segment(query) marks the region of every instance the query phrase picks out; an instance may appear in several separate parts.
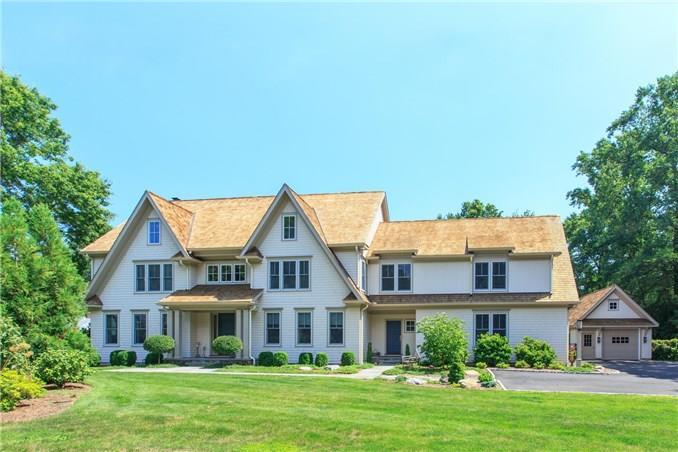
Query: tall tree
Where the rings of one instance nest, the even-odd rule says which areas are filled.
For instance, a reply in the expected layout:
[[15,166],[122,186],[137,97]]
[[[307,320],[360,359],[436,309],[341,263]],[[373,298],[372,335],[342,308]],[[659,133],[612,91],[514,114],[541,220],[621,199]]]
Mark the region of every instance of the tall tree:
[[57,107],[51,100],[41,95],[36,89],[27,87],[17,78],[0,71],[0,153],[2,178],[1,185],[2,198],[11,197],[19,199],[27,209],[41,203],[47,205],[54,216],[69,246],[72,259],[76,262],[81,273],[85,274],[87,270],[86,258],[79,254],[78,250],[110,229],[109,222],[111,214],[107,208],[111,185],[96,172],[88,170],[68,155],[69,136],[63,131],[58,120],[51,115]]
[[458,212],[451,212],[444,215],[442,214],[438,214],[437,219],[449,219],[472,218],[500,217],[504,214],[494,204],[488,203],[484,203],[478,199],[473,199],[475,200],[463,202],[461,210]]
[[678,335],[678,73],[658,79],[657,84],[638,89],[634,104],[610,125],[607,137],[599,141],[591,152],[581,152],[572,169],[587,178],[588,186],[572,190],[567,194],[571,204],[581,210],[567,218],[565,226],[580,290],[587,292],[615,283],[620,285],[660,323],[659,336],[670,337]]

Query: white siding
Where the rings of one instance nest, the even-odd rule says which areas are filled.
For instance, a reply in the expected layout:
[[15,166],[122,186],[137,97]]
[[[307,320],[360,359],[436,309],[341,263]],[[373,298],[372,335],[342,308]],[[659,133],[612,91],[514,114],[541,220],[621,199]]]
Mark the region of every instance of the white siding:
[[[604,300],[600,304],[596,309],[587,316],[587,319],[631,319],[640,318],[640,316],[626,304],[623,300],[613,293]],[[619,309],[616,311],[612,311],[608,310],[608,302],[610,299],[614,299],[618,300],[618,305]]]
[[413,268],[413,285],[414,293],[427,294],[454,293],[470,293],[471,289],[471,265],[467,262],[415,262]]
[[335,254],[348,273],[355,283],[359,286],[359,271],[358,273],[360,255],[357,251],[353,250],[349,251],[336,251]]
[[550,292],[551,264],[550,260],[545,260],[510,260],[508,266],[508,286],[510,292],[521,292],[525,293],[534,292]]
[[103,257],[92,257],[91,260],[91,278],[93,278],[96,273],[101,265],[104,259]]

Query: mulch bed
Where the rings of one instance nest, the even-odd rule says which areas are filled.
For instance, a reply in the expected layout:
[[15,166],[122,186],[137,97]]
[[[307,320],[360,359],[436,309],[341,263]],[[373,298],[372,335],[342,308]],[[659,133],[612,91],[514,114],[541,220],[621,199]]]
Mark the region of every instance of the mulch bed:
[[0,423],[24,422],[57,414],[67,409],[82,395],[88,392],[91,388],[87,385],[74,383],[67,383],[64,388],[59,389],[47,387],[48,391],[40,398],[24,400],[13,410],[9,412],[0,412]]

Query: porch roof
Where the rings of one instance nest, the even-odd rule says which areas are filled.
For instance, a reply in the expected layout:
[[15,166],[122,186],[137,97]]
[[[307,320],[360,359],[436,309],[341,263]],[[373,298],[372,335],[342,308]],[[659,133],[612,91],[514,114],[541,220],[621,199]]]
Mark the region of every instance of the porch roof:
[[648,320],[644,319],[634,318],[636,319],[586,319],[582,321],[582,327],[598,327],[596,326],[605,327],[655,327],[656,325]]
[[216,308],[223,307],[247,307],[253,304],[263,293],[263,289],[253,289],[247,284],[238,284],[230,285],[224,284],[222,285],[197,285],[190,289],[186,290],[178,290],[170,294],[158,302],[159,305],[167,307],[180,308],[212,307]]

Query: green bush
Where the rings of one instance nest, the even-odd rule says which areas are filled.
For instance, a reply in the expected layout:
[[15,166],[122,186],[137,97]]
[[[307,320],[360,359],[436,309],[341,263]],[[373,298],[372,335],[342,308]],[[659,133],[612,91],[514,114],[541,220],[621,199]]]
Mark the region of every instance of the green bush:
[[33,352],[30,345],[23,337],[20,330],[13,321],[11,317],[0,311],[0,368],[5,369],[13,369],[26,374],[30,373],[30,361],[33,356]]
[[672,338],[674,339],[660,340],[652,340],[652,359],[656,360],[669,361],[678,361],[678,338]]
[[288,364],[288,354],[285,352],[280,351],[273,354],[273,360],[274,366],[280,367]]
[[109,362],[111,366],[127,366],[127,350],[113,350],[109,355]]
[[449,365],[448,382],[451,383],[459,383],[464,377],[464,371],[465,367],[463,363],[459,361],[454,361]]
[[499,363],[495,366],[498,368],[505,369],[505,368],[509,368],[509,364],[507,363]]
[[238,337],[234,336],[219,336],[213,340],[212,345],[212,349],[217,353],[221,355],[227,355],[227,356],[235,354],[243,349],[243,343]]
[[66,349],[53,349],[45,352],[40,355],[35,362],[35,375],[47,384],[54,384],[58,387],[63,387],[66,382],[78,383],[83,382],[86,376],[91,373],[88,363],[88,357],[86,353],[78,350]]
[[515,351],[516,359],[527,362],[532,367],[536,367],[536,363],[539,363],[543,366],[549,366],[556,358],[556,354],[551,345],[544,341],[528,337],[524,337],[522,342],[515,346]]
[[366,359],[366,360],[368,363],[372,363],[373,361],[373,355],[372,344],[370,341],[367,346]]
[[476,362],[474,366],[480,369],[485,369],[487,368],[487,364],[484,362]]
[[548,367],[549,369],[556,370],[563,370],[565,369],[565,365],[562,363],[558,361],[553,361]]
[[475,343],[474,354],[475,360],[484,362],[490,366],[495,366],[500,363],[508,363],[513,353],[506,337],[498,334],[494,334],[490,335],[486,334],[482,334]]
[[88,362],[89,366],[94,367],[99,365],[101,361],[101,357],[94,347],[92,346],[90,338],[80,330],[74,329],[67,332],[64,337],[64,345],[68,348],[85,352],[88,357]]
[[595,365],[589,362],[582,362],[581,365],[582,368],[590,369],[594,369],[595,367]]
[[341,356],[341,366],[350,366],[355,364],[355,356],[353,352],[343,352]]
[[40,396],[44,391],[42,381],[32,379],[29,375],[23,374],[15,370],[5,369],[0,372],[0,410],[5,411],[10,411],[18,404],[20,400],[34,398]]
[[399,375],[395,377],[395,382],[398,383],[402,383],[407,381],[407,379],[406,377],[402,375]]
[[534,363],[532,367],[536,369],[544,369],[546,367],[545,364],[540,361],[538,361]]
[[494,381],[493,375],[488,372],[484,372],[486,373],[480,373],[478,379],[478,380],[481,384],[484,382]]
[[[162,354],[170,352],[175,348],[175,342],[172,337],[164,335],[153,335],[146,338],[143,345],[144,349],[152,354],[158,360],[153,364],[160,364],[162,360]],[[148,354],[145,360],[146,364],[148,364]]]
[[258,365],[263,366],[270,367],[274,365],[274,356],[272,352],[268,351],[264,351],[259,354],[257,362],[258,362]]
[[438,313],[440,314],[426,317],[417,324],[417,332],[422,333],[423,338],[423,342],[420,348],[421,352],[426,356],[426,361],[430,362],[434,367],[443,367],[448,366],[455,362],[466,363],[468,356],[468,342],[462,321],[456,318],[450,318],[446,313]]
[[301,352],[299,356],[298,363],[304,365],[312,365],[313,363],[313,357],[312,353],[308,352]]
[[317,353],[315,360],[315,365],[318,367],[325,367],[328,365],[329,361],[328,355],[326,353],[320,352],[321,353]]
[[164,361],[162,353],[150,352],[146,355],[144,361],[146,365],[160,364]]
[[126,366],[131,367],[136,365],[137,359],[137,355],[135,351],[127,351],[127,360],[125,364]]
[[518,368],[529,368],[530,366],[526,361],[522,360],[519,360],[515,362],[515,367]]

